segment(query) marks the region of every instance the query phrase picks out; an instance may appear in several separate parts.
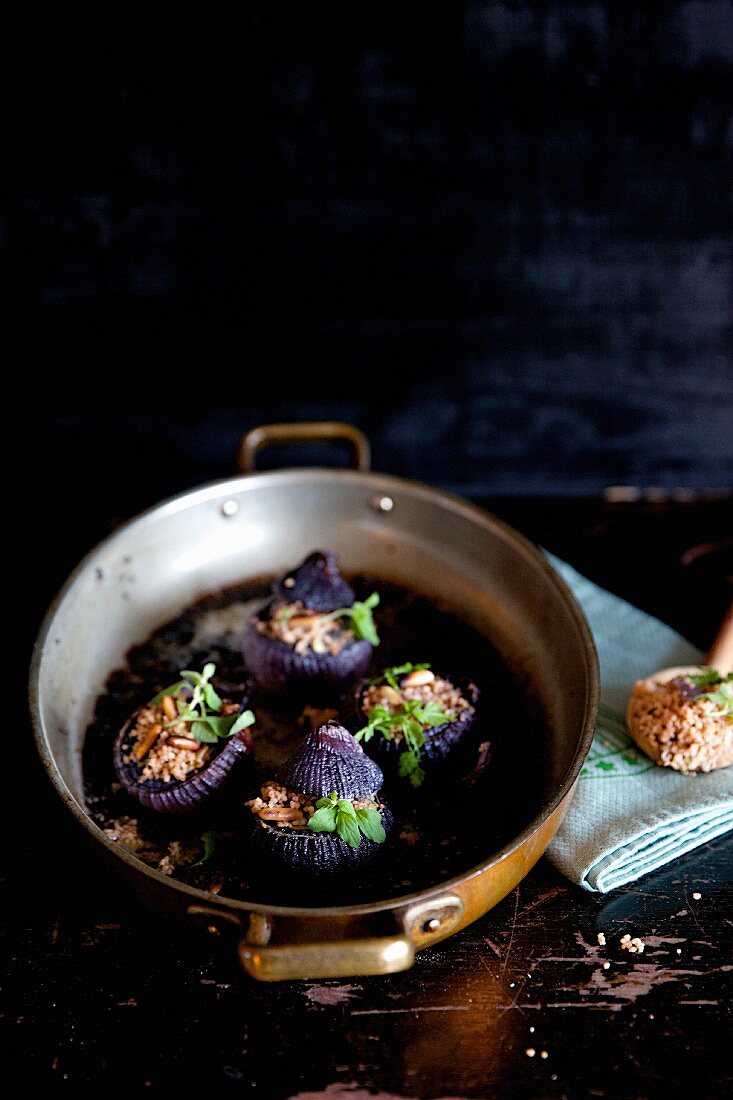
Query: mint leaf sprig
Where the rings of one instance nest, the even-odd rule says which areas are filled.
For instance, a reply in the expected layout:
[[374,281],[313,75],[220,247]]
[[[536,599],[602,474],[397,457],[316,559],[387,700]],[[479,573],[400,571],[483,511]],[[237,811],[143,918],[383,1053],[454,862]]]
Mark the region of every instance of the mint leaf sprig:
[[367,639],[373,647],[381,643],[377,632],[372,613],[373,609],[379,605],[380,599],[379,594],[374,592],[364,601],[355,601],[352,606],[337,609],[324,616],[325,621],[335,621],[339,619],[350,619],[349,625],[358,639]]
[[[160,704],[166,695],[173,698],[179,715],[165,723],[166,728],[182,723],[190,724],[190,734],[193,739],[202,743],[214,744],[218,741],[229,738],[238,732],[254,724],[255,716],[251,710],[246,710],[240,714],[217,716],[222,707],[222,700],[210,682],[216,671],[215,663],[208,662],[200,673],[192,670],[182,670],[179,674],[181,679],[157,693],[147,705],[154,706]],[[185,697],[190,693],[190,698]]]
[[335,833],[346,843],[353,848],[359,847],[363,836],[379,845],[386,840],[386,833],[382,824],[380,815],[376,810],[365,807],[356,809],[352,800],[339,798],[337,792],[333,791],[330,797],[321,798],[316,803],[316,811],[308,822],[308,828],[315,832]]
[[719,705],[721,715],[733,722],[733,672],[729,672],[725,677],[714,668],[703,668],[699,674],[692,674],[687,678],[698,688],[705,687],[717,689],[701,693],[697,698],[707,698]]

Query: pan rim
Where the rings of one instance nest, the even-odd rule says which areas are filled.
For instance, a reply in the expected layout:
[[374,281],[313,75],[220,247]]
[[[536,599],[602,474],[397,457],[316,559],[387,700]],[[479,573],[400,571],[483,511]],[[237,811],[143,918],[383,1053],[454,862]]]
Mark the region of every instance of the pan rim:
[[[537,833],[572,793],[594,736],[600,692],[600,675],[597,649],[587,620],[571,588],[533,542],[491,512],[455,493],[395,475],[324,467],[297,467],[219,479],[174,495],[132,516],[89,550],[65,580],[43,617],[33,649],[29,674],[29,708],[36,749],[53,788],[77,822],[105,850],[134,870],[198,904],[241,913],[266,913],[275,916],[320,919],[325,917],[346,918],[404,909],[451,890],[480,876],[510,857]],[[40,677],[43,655],[57,612],[79,577],[103,550],[124,534],[156,514],[162,518],[191,505],[285,481],[312,481],[314,477],[329,481],[347,481],[374,489],[401,490],[459,513],[480,526],[500,533],[540,571],[561,597],[578,633],[581,649],[586,659],[587,688],[581,731],[573,761],[551,798],[517,835],[483,861],[460,874],[409,894],[357,905],[319,907],[285,906],[215,895],[172,878],[146,864],[106,836],[66,784],[56,764],[47,739],[40,707]]]

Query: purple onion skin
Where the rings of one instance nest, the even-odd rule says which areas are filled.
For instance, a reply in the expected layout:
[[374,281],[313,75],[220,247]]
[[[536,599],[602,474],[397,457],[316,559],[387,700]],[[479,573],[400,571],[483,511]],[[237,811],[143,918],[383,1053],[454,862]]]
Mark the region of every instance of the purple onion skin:
[[330,550],[312,552],[296,569],[288,572],[273,584],[272,589],[275,597],[288,603],[300,602],[309,609],[320,612],[329,612],[345,607],[349,607],[354,603],[355,595],[353,589],[341,575],[338,567],[336,555]]
[[680,692],[685,699],[690,700],[698,698],[702,695],[704,690],[708,690],[695,685],[692,681],[685,677],[675,677],[671,682]]
[[332,719],[311,732],[280,770],[278,780],[289,789],[317,798],[330,796],[335,789],[342,798],[358,799],[364,797],[367,793],[379,790],[383,784],[384,776],[378,764],[366,753],[348,730]]
[[250,731],[246,728],[230,737],[209,763],[186,779],[167,783],[161,780],[138,781],[141,769],[135,761],[126,762],[123,757],[129,753],[128,735],[134,723],[134,715],[118,736],[114,749],[114,764],[116,773],[125,790],[145,808],[165,815],[184,815],[194,813],[215,796],[219,795],[235,774],[244,770],[244,765],[251,763],[253,755],[253,741]]
[[[336,656],[309,651],[303,654],[296,653],[293,648],[280,640],[268,636],[257,630],[254,620],[250,620],[245,631],[243,647],[245,661],[260,690],[270,694],[287,691],[299,695],[313,690],[326,694],[342,689],[365,674],[370,662],[373,648],[367,639],[358,639],[345,645]],[[260,614],[264,619],[267,615],[269,605]]]
[[[378,844],[362,836],[361,843],[354,849],[335,834],[313,832],[307,829],[297,830],[287,826],[280,827],[267,824],[263,827],[258,818],[254,818],[251,836],[252,850],[260,865],[263,872],[272,872],[273,862],[288,871],[290,877],[301,877],[314,880],[346,874],[362,869],[373,861],[385,844]],[[389,836],[394,826],[394,818],[388,807],[382,806],[380,813],[383,827]]]
[[[480,690],[472,681],[450,680],[460,688],[463,697],[472,705],[453,721],[425,730],[425,743],[421,752],[421,765],[426,773],[426,778],[437,778],[449,768],[453,771],[453,763],[457,761],[459,746],[464,745],[468,736],[475,726]],[[386,739],[376,732],[369,742],[363,743],[365,751],[383,767],[387,780],[395,780],[395,787],[401,790],[408,786],[409,780],[399,777],[397,771],[399,755],[406,750],[405,742]],[[359,729],[368,723],[360,702],[361,695],[367,685],[367,681],[361,681],[354,690],[353,702],[356,713],[355,728]]]

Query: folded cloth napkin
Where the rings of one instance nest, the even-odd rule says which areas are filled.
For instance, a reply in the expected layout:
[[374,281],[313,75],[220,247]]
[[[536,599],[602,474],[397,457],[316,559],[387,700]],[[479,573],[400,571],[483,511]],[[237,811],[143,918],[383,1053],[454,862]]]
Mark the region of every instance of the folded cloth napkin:
[[624,714],[633,683],[664,667],[700,664],[701,654],[672,629],[587,580],[568,565],[550,556],[552,563],[571,588],[588,619],[599,654],[601,678],[601,702],[595,737],[566,816],[546,855],[563,874],[589,891],[604,893],[637,879],[733,828],[733,767],[705,774],[686,775],[656,765],[637,748],[627,732]]

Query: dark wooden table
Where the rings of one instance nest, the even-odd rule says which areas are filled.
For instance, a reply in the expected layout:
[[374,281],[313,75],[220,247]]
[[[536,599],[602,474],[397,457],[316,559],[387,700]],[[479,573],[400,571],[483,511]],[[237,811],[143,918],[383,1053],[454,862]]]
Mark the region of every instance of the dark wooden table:
[[[6,828],[1,926],[7,961],[2,983],[5,1066],[29,1087],[48,1088],[56,1081],[124,1087],[235,1086],[244,1095],[308,1097],[633,1097],[722,1097],[731,1091],[730,1037],[733,846],[724,837],[662,871],[606,896],[591,895],[568,883],[544,859],[508,898],[473,926],[418,958],[412,971],[393,977],[258,985],[241,975],[230,944],[139,910],[71,829],[28,745],[27,724],[20,715],[14,788],[21,783],[34,811],[27,822],[16,806]],[[490,508],[597,581],[668,621],[703,648],[710,641],[731,589],[731,501],[639,502],[492,500]],[[34,615],[28,618],[27,642],[34,633],[41,608],[76,557],[112,525],[112,514],[78,515],[76,524],[62,523],[64,502],[51,503],[58,513],[47,572],[34,584]],[[633,956],[619,950],[619,937],[627,931],[646,940],[645,954]],[[27,652],[17,653],[17,675],[22,680]],[[609,945],[596,945],[602,928]]]

